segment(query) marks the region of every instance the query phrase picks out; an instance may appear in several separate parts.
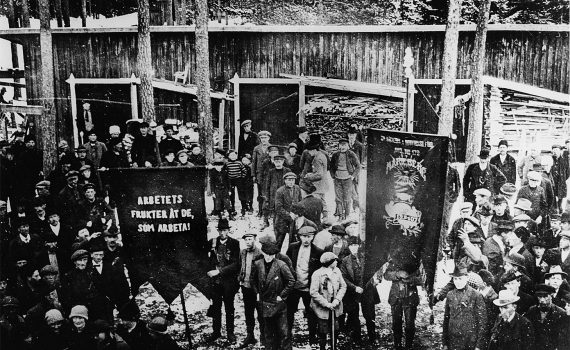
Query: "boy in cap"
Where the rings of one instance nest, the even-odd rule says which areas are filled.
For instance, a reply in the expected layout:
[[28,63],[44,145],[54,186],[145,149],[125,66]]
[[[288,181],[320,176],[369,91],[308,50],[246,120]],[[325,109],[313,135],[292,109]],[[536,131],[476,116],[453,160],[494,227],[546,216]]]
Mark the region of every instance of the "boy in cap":
[[531,171],[527,173],[528,181],[528,185],[522,186],[518,193],[517,199],[528,199],[531,203],[531,210],[527,214],[540,225],[549,213],[549,209],[547,203],[546,194],[544,188],[540,186],[540,184],[542,177],[537,171]]
[[252,131],[252,121],[248,119],[241,122],[242,130],[239,137],[238,146],[238,157],[239,159],[243,158],[246,154],[252,155],[256,146],[260,143],[260,139],[256,133]]
[[230,227],[227,219],[221,218],[218,223],[218,228],[219,236],[209,241],[211,248],[209,255],[212,269],[207,274],[210,279],[213,286],[213,296],[211,308],[211,312],[213,320],[213,331],[208,338],[208,343],[221,337],[221,308],[223,302],[225,309],[227,338],[230,343],[234,343],[236,339],[234,332],[234,299],[239,287],[238,279],[239,269],[240,253],[239,242],[228,236]]
[[274,229],[277,243],[281,246],[285,238],[286,234],[290,232],[290,225],[292,224],[291,211],[292,206],[301,200],[301,189],[295,183],[297,175],[292,172],[287,172],[283,177],[284,185],[277,189],[275,196],[275,206]]
[[491,331],[491,337],[489,343],[488,350],[529,350],[534,349],[534,333],[531,322],[517,312],[517,308],[515,304],[520,298],[509,290],[501,290],[497,299],[492,302],[499,308],[499,315]]
[[536,349],[553,350],[560,349],[562,344],[567,336],[567,316],[565,310],[552,303],[553,295],[556,290],[551,286],[544,284],[540,284],[536,286],[535,295],[538,300],[538,305],[532,306],[524,315],[532,324],[534,331],[535,341],[534,345]]
[[212,190],[212,194],[214,199],[214,209],[211,214],[222,217],[226,209],[230,214],[231,219],[233,219],[233,215],[231,211],[230,196],[230,185],[227,170],[223,161],[215,161],[213,164],[213,168],[209,170],[210,186]]
[[507,183],[516,183],[517,175],[516,173],[517,169],[516,159],[508,153],[508,149],[509,145],[507,140],[501,140],[498,145],[498,149],[499,153],[490,159],[490,164],[494,165],[505,175]]
[[338,216],[341,221],[347,218],[351,211],[351,203],[353,188],[353,186],[358,185],[359,173],[361,165],[357,155],[349,149],[348,139],[339,139],[339,150],[332,155],[329,170],[334,181],[336,207],[335,216]]
[[[225,165],[226,169],[227,169],[230,187],[230,193],[231,211],[232,215],[237,215],[235,208],[235,203],[236,189],[240,186],[245,170],[244,166],[240,160],[238,160],[238,152],[232,149],[228,151],[228,160]],[[242,213],[245,203],[240,203],[242,207]]]
[[505,175],[494,165],[489,163],[489,151],[487,148],[483,148],[479,155],[479,162],[469,165],[466,170],[463,181],[463,188],[465,201],[473,202],[475,201],[474,190],[481,188],[485,188],[493,193],[499,193],[499,189],[506,181]]
[[267,349],[277,350],[278,349],[291,349],[291,334],[287,320],[287,299],[295,283],[295,278],[286,263],[275,258],[280,250],[276,241],[270,238],[262,240],[261,250],[264,258],[255,261],[251,283],[260,304],[260,318],[263,318],[262,327],[262,333],[265,337],[264,344]]
[[443,325],[443,332],[442,341],[444,350],[453,349],[483,349],[485,345],[485,331],[487,324],[487,317],[485,301],[482,295],[475,289],[468,285],[469,277],[466,265],[457,265],[452,275],[452,278],[455,289],[449,292],[447,296]]
[[169,149],[164,152],[164,160],[161,164],[162,167],[171,167],[178,166],[178,162],[174,159],[176,159],[176,155],[174,151],[175,150]]
[[177,152],[177,162],[178,162],[177,166],[180,167],[192,167],[195,165],[189,161],[188,151],[186,149],[182,149]]
[[285,154],[286,160],[285,165],[289,168],[290,168],[292,172],[299,176],[301,172],[300,161],[300,156],[297,151],[297,145],[294,143],[290,143],[288,146],[287,151]]
[[269,141],[271,136],[270,132],[263,130],[258,133],[260,143],[254,147],[252,155],[252,164],[253,178],[254,182],[258,184],[258,199],[260,211],[259,216],[262,217],[261,207],[262,209],[263,199],[261,198],[262,186],[260,189],[260,182],[263,175],[263,164],[264,160],[268,157],[268,148],[270,144]]

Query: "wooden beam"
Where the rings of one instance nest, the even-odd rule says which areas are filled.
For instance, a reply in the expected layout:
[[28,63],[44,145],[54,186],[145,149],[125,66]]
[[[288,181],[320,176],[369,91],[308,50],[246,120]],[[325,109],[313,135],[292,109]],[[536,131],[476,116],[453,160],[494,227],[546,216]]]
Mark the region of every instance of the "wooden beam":
[[234,76],[230,81],[233,85],[234,97],[234,127],[235,131],[234,142],[234,149],[238,150],[239,137],[241,132],[240,127],[241,120],[240,119],[240,85],[241,79],[236,72]]
[[15,113],[22,114],[39,116],[43,115],[44,110],[44,106],[35,106],[29,105],[25,106],[21,106],[9,104],[0,104],[0,113]]
[[[441,85],[442,83],[442,79],[420,79],[416,78],[415,80],[415,84],[418,85]],[[455,85],[471,85],[471,79],[456,79],[455,81]]]
[[305,85],[323,87],[342,91],[346,91],[391,97],[401,98],[405,98],[406,94],[406,90],[404,87],[400,87],[387,85],[362,82],[337,79],[329,79],[321,77],[305,76],[299,76],[281,73],[280,76],[294,79],[300,81],[302,80]]
[[140,79],[131,77],[129,78],[73,78],[71,77],[65,81],[68,83],[71,83],[71,79],[73,79],[73,83],[77,85],[80,84],[103,84],[110,85],[131,84],[135,83],[136,84],[140,84]]
[[570,95],[550,90],[529,85],[506,80],[488,76],[482,76],[483,83],[489,85],[497,87],[503,89],[507,89],[516,91],[530,95],[539,97],[563,103],[570,103]]
[[75,79],[73,73],[71,73],[69,78],[65,81],[70,85],[71,105],[72,122],[74,142],[74,147],[77,148],[80,142],[79,138],[79,134],[77,122],[77,101],[75,83]]
[[132,119],[139,119],[138,108],[138,96],[136,80],[137,79],[133,73],[131,77],[130,94],[131,109],[131,113]]
[[305,114],[303,109],[305,105],[305,92],[306,94],[305,84],[303,80],[299,81],[299,99],[298,120],[298,125],[301,126],[305,126]]
[[[175,92],[192,95],[196,96],[197,92],[197,85],[180,85],[176,84],[172,81],[165,80],[159,79],[153,79],[152,84],[154,88]],[[210,98],[230,100],[234,99],[226,93],[222,92],[214,91],[210,91]]]
[[18,79],[23,78],[25,77],[24,70],[18,69],[14,69],[10,68],[8,69],[0,69],[0,79]]
[[24,83],[16,82],[0,81],[0,86],[10,86],[18,88],[25,88],[26,86],[26,84]]
[[[293,84],[297,84],[299,83],[298,79],[292,78],[239,78],[239,83],[242,84]],[[229,80],[231,83],[235,83],[234,82],[235,77]]]

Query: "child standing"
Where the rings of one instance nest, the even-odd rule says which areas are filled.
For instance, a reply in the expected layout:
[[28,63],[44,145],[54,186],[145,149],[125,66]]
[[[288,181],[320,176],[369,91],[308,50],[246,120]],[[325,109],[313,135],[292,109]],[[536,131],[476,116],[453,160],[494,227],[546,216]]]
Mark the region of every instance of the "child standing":
[[241,213],[245,216],[245,212],[253,213],[253,208],[252,208],[254,188],[253,174],[252,169],[251,156],[248,154],[242,158],[242,163],[244,167],[244,171],[242,179],[238,187],[238,191],[239,199],[241,203],[242,207]]
[[[221,219],[225,210],[230,211],[230,187],[227,169],[224,166],[224,161],[214,161],[212,170],[210,168],[210,186],[213,194],[214,200],[214,209],[211,215],[219,215]],[[230,215],[230,219],[233,219],[233,215]]]
[[[230,189],[231,215],[237,215],[237,212],[235,210],[235,193],[241,182],[245,171],[244,165],[238,160],[238,156],[236,151],[232,149],[228,153],[228,160],[226,164],[226,167],[228,174]],[[243,209],[244,203],[241,203]]]

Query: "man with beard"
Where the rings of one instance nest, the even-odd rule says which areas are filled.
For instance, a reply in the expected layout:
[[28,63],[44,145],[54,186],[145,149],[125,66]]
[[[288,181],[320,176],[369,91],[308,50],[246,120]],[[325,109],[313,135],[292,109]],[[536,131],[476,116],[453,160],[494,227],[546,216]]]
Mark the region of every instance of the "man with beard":
[[485,343],[485,329],[487,321],[486,308],[484,298],[478,291],[467,285],[469,280],[467,268],[465,265],[458,265],[452,275],[453,283],[456,288],[448,293],[445,307],[445,311],[443,327],[443,337],[442,341],[444,350],[465,350],[484,349]]
[[524,316],[531,322],[534,330],[535,348],[543,350],[554,350],[559,349],[559,345],[564,337],[568,336],[564,327],[567,317],[565,310],[557,306],[552,303],[552,295],[555,291],[554,288],[545,284],[539,284],[536,288],[535,294],[538,299],[538,305],[532,306]]
[[242,131],[240,134],[238,144],[238,159],[241,159],[247,154],[253,155],[253,151],[256,146],[261,142],[257,134],[251,130],[252,120],[247,119],[241,123]]
[[507,289],[500,291],[497,299],[492,302],[499,308],[499,315],[492,330],[488,350],[530,350],[535,349],[534,344],[534,334],[532,326],[529,320],[522,316],[517,312],[517,308],[515,304],[520,298]]
[[149,133],[149,125],[146,121],[139,124],[140,131],[140,135],[136,136],[134,139],[131,150],[131,155],[134,167],[151,167],[156,166],[160,163],[157,156],[158,152],[158,145],[155,136]]
[[489,149],[482,149],[479,155],[480,162],[469,165],[466,170],[463,181],[463,186],[465,201],[474,202],[475,198],[474,193],[476,189],[484,188],[495,194],[498,194],[501,186],[506,182],[505,176],[495,165],[489,164]]
[[491,158],[490,164],[494,165],[505,175],[507,183],[516,183],[517,175],[517,166],[516,161],[513,156],[508,154],[508,148],[509,146],[507,140],[501,140],[498,145],[499,154],[498,154]]
[[120,308],[119,308],[117,317],[118,321],[117,334],[134,350],[156,350],[150,348],[149,339],[150,335],[145,322],[140,319],[140,311],[135,299],[131,299]]

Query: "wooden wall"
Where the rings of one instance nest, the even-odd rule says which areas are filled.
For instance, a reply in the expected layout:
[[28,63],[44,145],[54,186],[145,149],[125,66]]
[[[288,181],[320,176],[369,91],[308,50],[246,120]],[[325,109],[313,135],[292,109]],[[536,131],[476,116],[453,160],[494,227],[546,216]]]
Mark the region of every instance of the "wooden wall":
[[[340,30],[315,31],[221,30],[210,32],[211,80],[229,80],[236,72],[241,77],[278,77],[280,73],[301,74],[316,76],[333,76],[337,78],[402,86],[402,65],[405,47],[411,47],[415,58],[413,70],[418,78],[440,78],[444,31],[423,29],[417,26],[415,31],[373,30],[361,32]],[[64,82],[72,72],[76,78],[125,78],[136,72],[136,27],[127,29],[53,30],[55,79],[59,128],[67,136],[71,127],[68,84]],[[487,38],[486,74],[566,93],[569,92],[569,34],[567,30],[527,31],[522,27],[517,29],[490,30]],[[152,61],[156,78],[173,79],[173,73],[195,65],[194,33],[191,29],[168,31],[162,28],[152,32]],[[32,103],[40,97],[40,64],[38,35],[33,30],[20,34],[0,33],[0,37],[21,42],[24,46],[27,91]],[[458,78],[470,78],[470,54],[473,45],[474,31],[461,31],[459,41]]]

